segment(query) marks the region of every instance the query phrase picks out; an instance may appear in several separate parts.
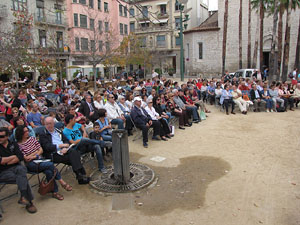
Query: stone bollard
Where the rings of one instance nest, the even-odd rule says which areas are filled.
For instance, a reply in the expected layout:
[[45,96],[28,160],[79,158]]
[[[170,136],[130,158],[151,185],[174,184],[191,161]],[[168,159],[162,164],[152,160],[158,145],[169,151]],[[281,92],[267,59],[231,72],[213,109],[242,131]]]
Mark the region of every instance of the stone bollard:
[[116,181],[122,184],[126,184],[129,182],[130,178],[129,156],[128,139],[128,135],[126,130],[120,129],[114,129],[112,133],[112,147],[114,170],[114,177]]

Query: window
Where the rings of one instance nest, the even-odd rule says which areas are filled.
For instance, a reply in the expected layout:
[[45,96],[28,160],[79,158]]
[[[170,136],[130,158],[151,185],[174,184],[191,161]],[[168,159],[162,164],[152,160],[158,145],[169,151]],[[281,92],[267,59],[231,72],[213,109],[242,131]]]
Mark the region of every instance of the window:
[[134,8],[130,8],[129,12],[130,16],[130,17],[134,17],[135,16],[135,12]]
[[89,6],[90,8],[94,8],[94,0],[89,0]]
[[166,23],[160,23],[160,26],[163,27],[164,27],[168,25],[167,21]]
[[180,46],[181,44],[180,37],[176,37],[176,46]]
[[147,45],[147,37],[142,37],[141,40],[141,47],[146,47]]
[[84,51],[88,51],[88,39],[86,38],[81,38],[81,50]]
[[186,46],[187,52],[187,58],[190,58],[190,50],[189,46],[190,46],[188,42],[187,44],[187,48]]
[[73,3],[77,3],[77,0],[73,0]]
[[158,35],[157,38],[157,47],[165,47],[166,43],[166,42],[165,38],[166,39],[165,35]]
[[123,16],[123,7],[120,3],[119,6],[119,16]]
[[109,32],[109,22],[105,22],[105,32]]
[[102,33],[103,31],[103,25],[102,21],[99,20],[98,23],[98,27],[99,33]]
[[180,18],[175,18],[175,27],[176,29],[180,29]]
[[130,32],[134,32],[135,30],[135,22],[130,22]]
[[124,8],[123,6],[124,10],[124,17],[127,17],[127,13],[128,9],[126,5]]
[[56,21],[55,20],[56,24],[62,24],[62,15],[61,11],[62,13],[61,8],[62,8],[61,5],[59,5],[55,4],[54,7],[55,11]]
[[105,43],[106,47],[105,45],[106,48],[106,52],[109,52],[110,50],[110,43],[108,42]]
[[40,46],[45,48],[47,46],[46,39],[46,31],[44,30],[39,30],[39,38]]
[[80,47],[79,38],[77,37],[75,37],[75,47],[76,51],[80,51]]
[[103,41],[99,41],[99,51],[102,52],[103,50]]
[[124,24],[120,23],[120,33],[122,36],[124,32],[123,29],[123,25]]
[[98,4],[98,10],[101,10],[101,0],[97,0]]
[[74,27],[78,27],[78,14],[76,13],[74,13]]
[[90,19],[90,29],[93,30],[94,30],[94,22],[95,20],[94,19]]
[[160,5],[160,13],[161,15],[165,15],[166,13],[166,4],[162,4],[164,5]]
[[44,9],[39,7],[37,7],[37,20],[39,21],[43,21],[45,19],[44,16]]
[[149,18],[148,17],[148,7],[147,6],[143,6],[142,11],[143,17]]
[[84,4],[86,4],[86,0],[79,0],[79,3]]
[[128,33],[128,25],[126,24],[124,24],[124,34],[127,35]]
[[57,36],[57,49],[62,49],[63,47],[63,32],[56,32]]
[[91,51],[96,51],[95,40],[91,40],[91,44],[90,42],[91,47]]
[[141,25],[144,29],[145,28],[149,27],[149,23],[145,22],[146,23],[141,23]]
[[12,4],[13,10],[18,11],[25,11],[26,8],[27,10],[27,0],[12,0]]
[[199,44],[198,42],[199,54],[199,59],[203,59],[203,44],[201,41]]
[[179,11],[180,9],[180,4],[176,2],[175,5],[175,11]]
[[108,3],[106,2],[104,2],[104,12],[108,12],[109,11],[108,7]]
[[87,28],[87,16],[85,15],[80,14],[80,27],[85,28]]

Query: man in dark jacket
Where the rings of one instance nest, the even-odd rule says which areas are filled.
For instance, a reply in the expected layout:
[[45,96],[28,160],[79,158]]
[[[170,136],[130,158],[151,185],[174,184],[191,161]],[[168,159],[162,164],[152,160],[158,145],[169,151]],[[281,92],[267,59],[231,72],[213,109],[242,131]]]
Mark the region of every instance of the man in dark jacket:
[[91,95],[87,94],[86,93],[85,100],[81,101],[81,104],[79,108],[79,112],[81,113],[87,118],[93,122],[97,120],[99,117],[99,113],[98,115],[97,109],[94,105],[92,101],[92,99]]
[[257,88],[256,84],[253,84],[252,87],[251,91],[250,89],[250,94],[251,100],[254,104],[254,112],[258,112],[260,111],[259,106],[260,108],[261,104],[264,104],[265,106],[266,102],[262,100],[262,96],[260,92],[257,89]]
[[153,135],[152,139],[155,140],[161,140],[157,137],[160,133],[160,122],[158,121],[152,121],[150,116],[146,111],[145,109],[141,107],[141,105],[142,99],[139,97],[135,97],[134,100],[134,107],[131,112],[131,114],[130,114],[137,128],[141,129],[142,130],[143,138],[143,145],[146,149],[148,146],[148,133],[149,127],[153,127],[154,132]]
[[7,128],[1,127],[0,130],[0,182],[11,184],[15,184],[16,183],[21,194],[21,198],[17,203],[26,205],[26,210],[30,213],[34,213],[37,211],[36,207],[32,204],[33,196],[27,177],[27,168],[19,163],[24,159],[22,153],[19,149],[18,145],[15,143],[13,143],[8,140],[9,132]]
[[85,170],[81,162],[80,152],[75,149],[71,148],[68,140],[62,132],[54,127],[54,119],[51,117],[47,117],[45,120],[45,125],[46,129],[39,135],[41,144],[44,151],[43,154],[45,158],[52,159],[54,163],[61,163],[71,165],[79,184],[85,184],[89,183],[89,179],[86,175]]

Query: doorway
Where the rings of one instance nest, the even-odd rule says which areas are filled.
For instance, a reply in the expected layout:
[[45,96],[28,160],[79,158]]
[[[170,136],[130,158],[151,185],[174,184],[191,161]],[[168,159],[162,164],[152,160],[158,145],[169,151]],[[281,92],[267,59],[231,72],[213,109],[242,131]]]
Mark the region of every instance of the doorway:
[[270,52],[263,52],[263,65],[260,67],[265,68],[269,68],[269,62],[270,56]]

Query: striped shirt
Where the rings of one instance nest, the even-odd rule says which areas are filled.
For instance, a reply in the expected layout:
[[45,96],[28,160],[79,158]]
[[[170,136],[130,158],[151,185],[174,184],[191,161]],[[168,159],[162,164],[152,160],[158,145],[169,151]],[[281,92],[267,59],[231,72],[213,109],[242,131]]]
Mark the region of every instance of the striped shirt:
[[22,155],[26,155],[26,156],[31,154],[39,150],[41,147],[40,143],[39,143],[35,137],[29,137],[27,141],[25,143],[19,144],[19,147],[21,151],[24,154]]

